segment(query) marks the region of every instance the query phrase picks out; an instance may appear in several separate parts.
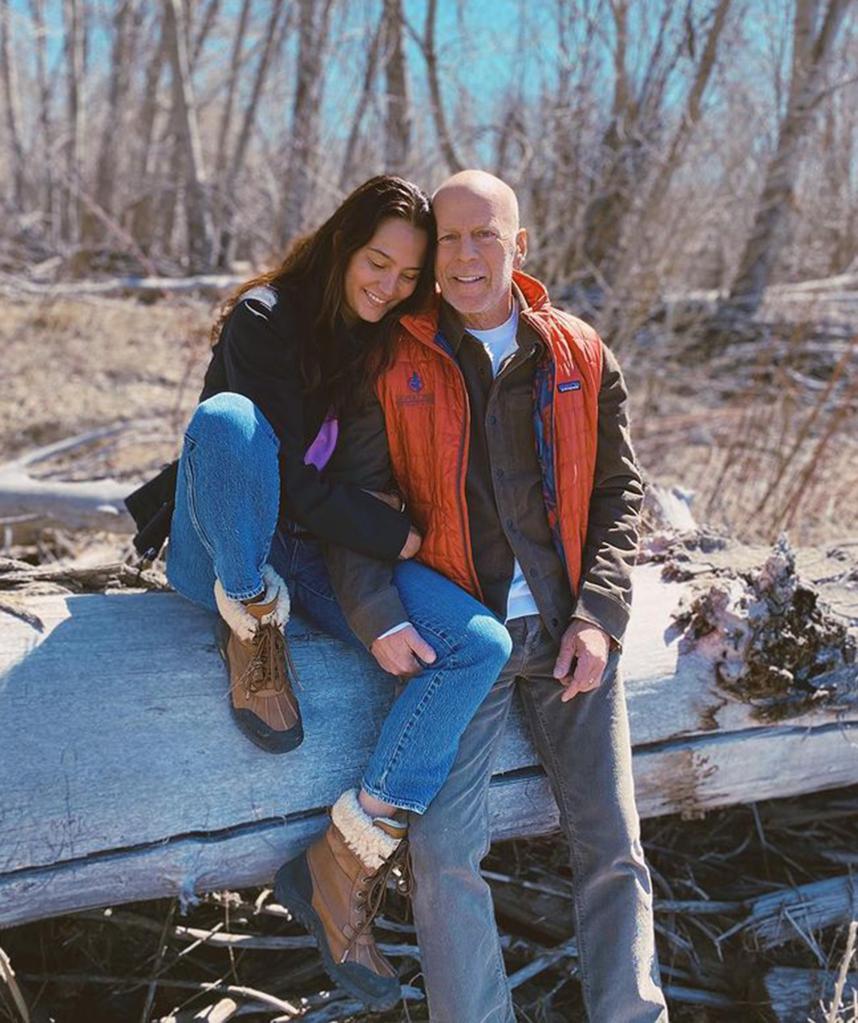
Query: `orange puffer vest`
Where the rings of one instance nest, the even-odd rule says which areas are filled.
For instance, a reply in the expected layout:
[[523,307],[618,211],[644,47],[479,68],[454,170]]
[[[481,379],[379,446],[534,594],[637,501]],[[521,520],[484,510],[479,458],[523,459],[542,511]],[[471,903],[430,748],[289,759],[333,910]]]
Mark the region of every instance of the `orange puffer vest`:
[[[470,411],[464,378],[456,361],[438,338],[438,305],[429,312],[403,318],[397,338],[393,363],[380,377],[376,388],[384,414],[394,474],[406,500],[412,521],[424,536],[418,559],[480,598],[481,591],[474,564],[465,489],[469,453]],[[564,559],[573,596],[578,590],[597,450],[598,400],[602,371],[602,342],[589,325],[552,307],[546,290],[537,280],[517,271],[513,277],[527,304],[519,314],[537,332],[546,345],[546,357],[540,371],[534,388],[537,452],[542,468],[546,510],[558,548]]]

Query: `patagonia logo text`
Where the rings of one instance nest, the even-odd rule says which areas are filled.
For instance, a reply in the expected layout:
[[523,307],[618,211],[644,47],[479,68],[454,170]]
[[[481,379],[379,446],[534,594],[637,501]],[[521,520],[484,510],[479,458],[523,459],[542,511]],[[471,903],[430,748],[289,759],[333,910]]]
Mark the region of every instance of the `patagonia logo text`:
[[563,381],[558,384],[558,391],[562,393],[579,390],[581,389],[582,384],[580,380],[570,380],[568,381]]
[[427,406],[434,406],[435,401],[434,397],[434,393],[422,393],[417,392],[409,394],[404,394],[396,395],[394,400],[397,406],[402,407]]
[[411,390],[415,392],[421,391],[423,387],[423,383],[421,378],[417,371],[415,370],[410,377],[408,381],[408,385]]

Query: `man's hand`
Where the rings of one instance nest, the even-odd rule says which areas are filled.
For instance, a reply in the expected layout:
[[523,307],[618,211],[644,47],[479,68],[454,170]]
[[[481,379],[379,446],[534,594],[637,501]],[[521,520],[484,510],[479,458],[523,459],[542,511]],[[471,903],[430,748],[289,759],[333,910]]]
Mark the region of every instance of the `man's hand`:
[[[610,638],[606,632],[594,624],[582,619],[574,619],[566,629],[561,639],[559,652],[553,671],[554,678],[564,687],[565,691],[561,697],[561,702],[568,702],[578,694],[594,690],[600,685],[607,661],[610,648]],[[570,675],[573,658],[577,660],[574,673]]]
[[371,647],[371,651],[381,668],[388,673],[404,678],[410,678],[419,673],[425,664],[432,664],[436,659],[436,654],[432,647],[423,639],[412,625],[408,626],[390,635],[375,640]]

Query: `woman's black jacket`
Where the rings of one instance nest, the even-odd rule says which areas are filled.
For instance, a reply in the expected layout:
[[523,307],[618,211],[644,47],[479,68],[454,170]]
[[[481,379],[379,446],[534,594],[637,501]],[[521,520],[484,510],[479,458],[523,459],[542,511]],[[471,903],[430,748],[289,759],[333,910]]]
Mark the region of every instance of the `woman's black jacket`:
[[[369,556],[390,561],[395,560],[405,542],[410,525],[406,514],[398,512],[351,484],[330,481],[312,465],[304,465],[304,452],[317,434],[327,412],[324,401],[305,392],[299,367],[298,337],[307,328],[297,300],[266,286],[251,290],[237,303],[225,322],[206,373],[200,401],[225,391],[240,393],[252,400],[269,422],[280,442],[279,458],[281,486],[279,520],[282,527],[293,529],[295,524],[323,540],[342,545]],[[178,462],[173,463],[126,499],[126,505],[139,527],[134,542],[140,555],[154,557],[168,535],[175,494]]]

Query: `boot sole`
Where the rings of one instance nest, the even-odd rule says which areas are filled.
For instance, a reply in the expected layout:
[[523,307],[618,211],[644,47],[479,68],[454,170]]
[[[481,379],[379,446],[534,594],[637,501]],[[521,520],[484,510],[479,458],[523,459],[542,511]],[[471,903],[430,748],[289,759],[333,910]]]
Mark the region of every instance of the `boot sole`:
[[[322,922],[318,915],[298,890],[298,886],[311,890],[311,882],[304,857],[283,864],[275,877],[274,893],[278,903],[288,909],[315,938],[325,969],[331,980],[349,994],[360,1000],[372,1011],[386,1011],[396,1006],[402,997],[398,979],[390,978],[390,993],[371,993],[357,983],[351,974],[335,961],[329,947]],[[299,877],[291,876],[297,872]]]

